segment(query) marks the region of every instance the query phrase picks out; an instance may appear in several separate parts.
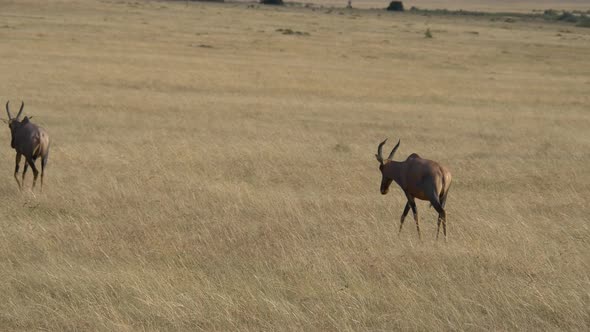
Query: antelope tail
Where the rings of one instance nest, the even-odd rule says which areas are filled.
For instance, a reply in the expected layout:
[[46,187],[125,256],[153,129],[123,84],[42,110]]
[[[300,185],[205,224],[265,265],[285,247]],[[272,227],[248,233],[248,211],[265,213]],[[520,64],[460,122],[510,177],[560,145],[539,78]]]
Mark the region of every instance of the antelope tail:
[[[445,201],[447,196],[448,190],[446,187],[446,177],[443,172],[442,181],[442,192],[440,198],[439,196],[439,200],[441,203]],[[431,209],[433,207],[431,203],[430,206]]]
[[[449,184],[449,185],[444,192],[442,196],[442,201],[445,202],[446,202],[446,200],[448,193],[450,189],[450,185],[452,184]],[[444,184],[444,181],[443,182]]]

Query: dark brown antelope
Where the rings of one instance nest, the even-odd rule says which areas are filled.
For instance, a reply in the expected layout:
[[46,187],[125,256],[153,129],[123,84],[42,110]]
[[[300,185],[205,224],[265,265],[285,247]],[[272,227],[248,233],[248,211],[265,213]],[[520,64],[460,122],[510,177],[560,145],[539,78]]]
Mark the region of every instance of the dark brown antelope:
[[443,231],[446,241],[446,214],[444,209],[451,182],[451,173],[445,168],[436,162],[422,158],[414,153],[408,156],[406,160],[401,162],[393,161],[394,155],[400,144],[400,140],[390,153],[388,158],[384,160],[382,156],[382,149],[387,139],[378,145],[378,150],[376,157],[380,164],[379,168],[382,174],[381,188],[380,189],[383,195],[387,194],[391,183],[395,181],[405,193],[407,200],[400,222],[399,235],[406,217],[411,207],[413,214],[419,238],[421,238],[418,215],[415,202],[415,198],[429,201],[438,213],[437,232],[436,238],[438,239],[441,221],[443,225]]
[[[24,184],[25,176],[28,167],[30,166],[33,172],[34,176],[32,188],[34,189],[39,172],[35,166],[35,162],[38,157],[41,157],[41,191],[43,187],[44,170],[47,163],[50,142],[49,137],[43,128],[39,127],[31,122],[29,117],[25,116],[21,121],[20,119],[24,106],[24,101],[21,105],[19,112],[15,118],[12,117],[9,107],[9,102],[6,102],[6,108],[8,119],[7,123],[11,131],[11,147],[16,150],[16,162],[14,176],[20,190]],[[22,177],[22,186],[19,181],[18,174],[21,156],[24,156],[26,161],[24,167]]]

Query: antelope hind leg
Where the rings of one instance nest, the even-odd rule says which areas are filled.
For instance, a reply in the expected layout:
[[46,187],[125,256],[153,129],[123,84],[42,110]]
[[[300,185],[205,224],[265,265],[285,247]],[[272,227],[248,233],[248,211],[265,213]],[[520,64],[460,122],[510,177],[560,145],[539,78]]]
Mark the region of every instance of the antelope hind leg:
[[35,161],[31,158],[27,158],[27,161],[33,172],[34,176],[32,188],[32,191],[35,187],[36,183],[39,173],[35,165]]

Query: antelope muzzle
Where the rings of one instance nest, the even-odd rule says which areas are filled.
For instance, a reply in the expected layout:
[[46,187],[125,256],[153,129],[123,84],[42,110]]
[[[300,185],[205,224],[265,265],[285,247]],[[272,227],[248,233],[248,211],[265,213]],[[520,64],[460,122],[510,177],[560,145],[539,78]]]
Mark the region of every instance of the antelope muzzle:
[[390,185],[392,181],[391,179],[388,179],[384,177],[382,179],[380,190],[382,195],[386,195],[388,193]]

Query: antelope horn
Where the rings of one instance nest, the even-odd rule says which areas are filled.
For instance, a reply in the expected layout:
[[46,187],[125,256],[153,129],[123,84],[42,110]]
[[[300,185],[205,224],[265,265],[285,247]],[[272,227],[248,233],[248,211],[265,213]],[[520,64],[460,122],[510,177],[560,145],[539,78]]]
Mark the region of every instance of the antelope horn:
[[24,102],[23,100],[19,111],[16,117],[16,121],[17,119],[18,121],[21,114],[23,111],[24,106]]
[[384,140],[384,141],[379,144],[378,149],[376,156],[377,160],[381,163],[383,163],[382,152],[383,145],[386,143],[387,139]]
[[9,120],[13,119],[12,118],[9,108],[9,101],[7,101],[6,105],[6,109]]
[[401,140],[402,139],[400,139],[389,155],[388,160],[392,160],[392,159],[400,144]]

